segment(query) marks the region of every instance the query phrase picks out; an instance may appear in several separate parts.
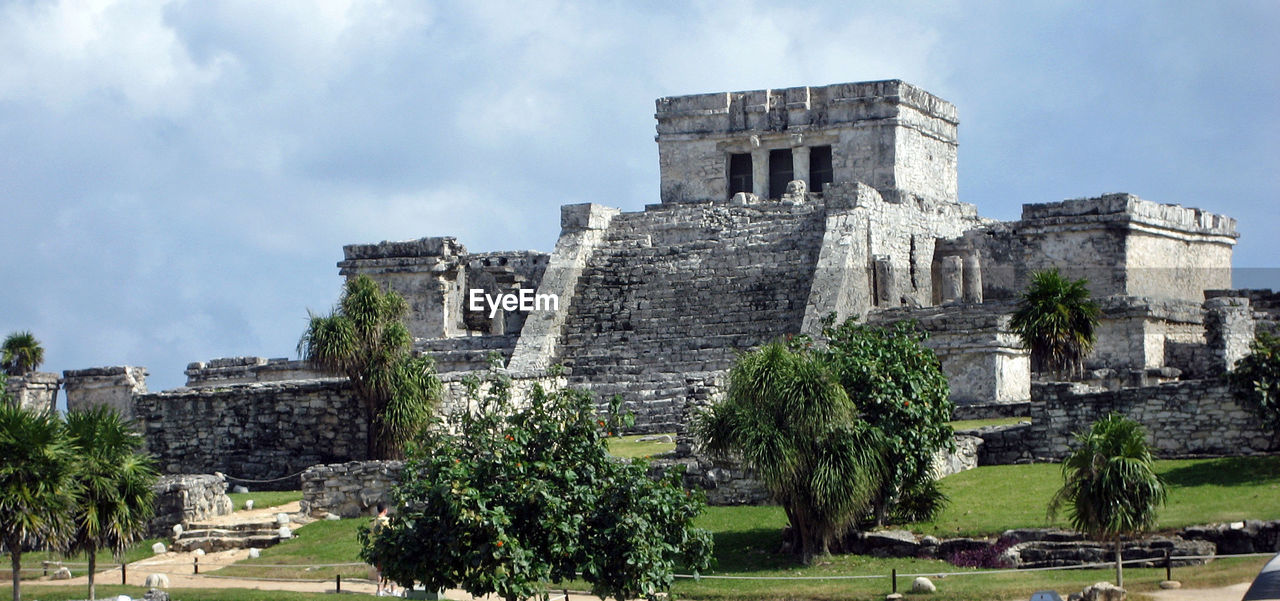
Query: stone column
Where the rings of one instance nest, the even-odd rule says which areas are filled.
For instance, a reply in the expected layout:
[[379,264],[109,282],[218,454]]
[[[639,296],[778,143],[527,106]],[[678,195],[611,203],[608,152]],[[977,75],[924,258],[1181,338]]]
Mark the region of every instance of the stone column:
[[941,258],[941,267],[940,298],[942,304],[953,303],[961,300],[963,295],[963,266],[961,257],[952,255]]
[[800,180],[805,182],[808,190],[818,191],[813,190],[810,179],[810,149],[805,146],[797,146],[792,149],[793,161],[793,180]]
[[888,256],[879,255],[873,258],[876,287],[876,297],[875,301],[877,306],[886,307],[898,306],[895,277],[893,266]]
[[964,255],[962,267],[963,300],[967,303],[983,303],[981,264],[979,255],[976,249]]
[[1253,319],[1250,299],[1246,297],[1216,297],[1206,301],[1205,328],[1206,337],[1213,363],[1210,367],[1210,373],[1223,373],[1232,369],[1237,361],[1249,354],[1256,334],[1256,325]]
[[753,193],[759,198],[768,198],[769,185],[768,178],[768,166],[769,150],[757,147],[751,151],[752,160]]

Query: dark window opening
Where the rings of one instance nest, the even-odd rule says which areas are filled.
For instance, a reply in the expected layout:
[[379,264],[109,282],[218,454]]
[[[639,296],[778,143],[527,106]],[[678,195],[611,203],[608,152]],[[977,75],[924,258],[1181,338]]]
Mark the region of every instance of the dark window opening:
[[788,183],[794,179],[793,161],[791,149],[776,149],[769,152],[769,199],[778,199],[785,193]]
[[833,182],[832,147],[828,146],[818,146],[810,148],[810,172],[809,191],[816,193],[821,193],[825,185]]
[[752,158],[750,154],[743,153],[730,155],[728,180],[729,186],[728,196],[731,197],[738,192],[753,193],[753,171]]

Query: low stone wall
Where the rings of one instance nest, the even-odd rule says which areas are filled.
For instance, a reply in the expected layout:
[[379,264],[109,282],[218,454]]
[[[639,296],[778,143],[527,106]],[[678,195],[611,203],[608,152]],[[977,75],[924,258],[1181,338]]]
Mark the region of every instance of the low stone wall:
[[187,376],[186,386],[191,388],[250,383],[313,379],[331,377],[316,370],[304,361],[275,358],[255,357],[234,357],[213,359],[207,362],[194,362],[189,364],[184,372]]
[[1030,439],[1031,431],[1030,421],[1012,425],[990,426],[957,432],[957,436],[964,435],[975,436],[982,441],[977,452],[977,466],[1029,463],[1033,461],[1035,449]]
[[1059,460],[1069,453],[1073,434],[1112,412],[1118,412],[1144,424],[1158,457],[1167,458],[1201,456],[1234,456],[1266,453],[1276,449],[1276,435],[1261,428],[1256,417],[1238,403],[1225,381],[1215,379],[1176,382],[1141,388],[1131,388],[1114,391],[1095,391],[1077,384],[1063,383],[1033,383],[1032,422],[1028,433],[1035,459]]
[[304,514],[321,517],[330,512],[344,518],[351,518],[372,515],[374,507],[382,501],[392,508],[391,490],[399,480],[403,465],[401,461],[354,461],[346,463],[314,466],[302,473],[302,492],[301,509]]
[[312,465],[365,459],[367,426],[363,409],[351,393],[349,381],[339,379],[286,382],[246,384],[212,388],[183,389],[136,396],[133,410],[144,434],[147,451],[154,455],[163,474],[223,472],[236,481],[256,489],[297,489],[299,478],[278,479],[301,472]]
[[172,536],[172,526],[179,524],[186,525],[207,520],[213,517],[230,514],[233,510],[232,503],[226,493],[227,485],[225,480],[215,475],[203,474],[181,474],[161,477],[153,489],[156,493],[156,514],[148,523],[147,536],[152,538]]
[[1030,415],[1030,401],[1011,403],[974,403],[956,406],[952,414],[952,421],[967,420],[975,420],[1014,417],[1026,417]]

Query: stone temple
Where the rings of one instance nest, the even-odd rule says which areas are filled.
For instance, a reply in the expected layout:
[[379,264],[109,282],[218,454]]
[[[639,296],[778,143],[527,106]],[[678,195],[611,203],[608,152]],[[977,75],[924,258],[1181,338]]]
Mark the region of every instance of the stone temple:
[[[1231,258],[1237,235],[1233,218],[1122,193],[1024,206],[1019,221],[992,221],[957,196],[957,107],[909,83],[893,80],[660,98],[656,103],[660,201],[633,213],[593,203],[562,206],[561,232],[552,252],[514,251],[471,253],[453,236],[346,246],[338,267],[342,276],[367,275],[408,299],[417,349],[433,355],[455,401],[459,375],[484,368],[492,352],[517,379],[540,379],[550,365],[564,365],[569,384],[590,388],[603,400],[620,393],[637,415],[638,432],[680,432],[689,407],[714,397],[739,351],[788,334],[816,333],[827,314],[879,322],[918,319],[943,362],[960,416],[1029,415],[1032,424],[982,433],[978,462],[1009,462],[1062,456],[1068,434],[1089,416],[1120,409],[1144,420],[1165,456],[1263,451],[1270,447],[1215,377],[1245,354],[1256,330],[1275,330],[1280,296],[1267,291],[1231,290]],[[293,474],[309,465],[361,459],[364,427],[345,382],[295,361],[250,357],[192,363],[186,387],[158,393],[138,389],[136,372],[97,368],[63,374],[70,408],[127,387],[122,402],[145,427],[149,447],[169,472],[223,472],[254,479]],[[1032,271],[1056,267],[1072,278],[1084,278],[1104,309],[1096,351],[1088,357],[1083,382],[1036,383],[1027,352],[1009,328],[1009,316]],[[473,293],[557,299],[555,308],[473,306]]]

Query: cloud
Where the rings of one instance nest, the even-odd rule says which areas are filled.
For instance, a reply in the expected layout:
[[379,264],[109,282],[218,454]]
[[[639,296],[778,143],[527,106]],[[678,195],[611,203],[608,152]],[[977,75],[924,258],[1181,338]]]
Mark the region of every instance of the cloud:
[[658,200],[653,98],[667,95],[900,77],[937,93],[959,106],[961,195],[987,215],[1016,218],[1018,205],[1123,189],[1157,200],[1194,204],[1242,217],[1238,262],[1271,263],[1280,252],[1262,231],[1275,221],[1266,204],[1277,195],[1277,70],[1279,10],[1265,3],[1088,6],[1063,3],[813,3],[787,7],[753,1],[676,4],[548,2],[171,2],[17,2],[0,5],[0,241],[9,286],[0,287],[0,329],[31,329],[46,343],[53,370],[122,362],[149,366],[154,389],[180,384],[186,362],[228,355],[290,355],[308,309],[326,310],[341,285],[335,266],[344,244],[451,234],[473,251],[553,247],[559,228],[559,204],[590,201],[635,211]]

